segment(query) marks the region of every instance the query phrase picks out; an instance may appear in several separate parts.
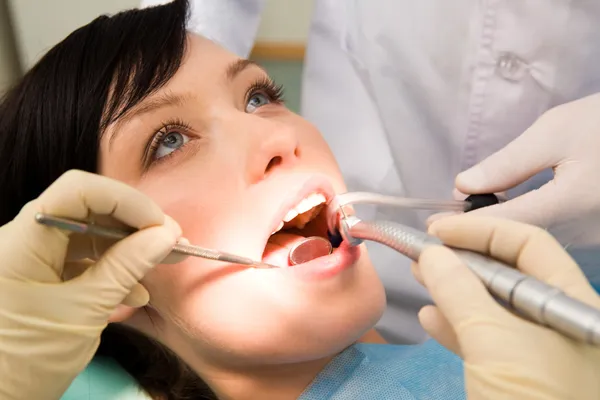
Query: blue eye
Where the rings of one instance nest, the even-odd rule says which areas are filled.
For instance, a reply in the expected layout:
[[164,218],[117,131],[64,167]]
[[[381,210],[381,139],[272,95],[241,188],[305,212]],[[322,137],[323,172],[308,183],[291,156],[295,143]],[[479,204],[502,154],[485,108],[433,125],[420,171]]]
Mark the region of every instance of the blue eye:
[[175,131],[168,133],[161,138],[156,148],[154,156],[155,159],[159,159],[164,157],[181,148],[187,143],[189,142],[190,138],[186,135],[179,132]]
[[265,94],[259,93],[254,93],[248,100],[246,107],[246,112],[249,113],[255,112],[258,108],[271,103],[270,97]]

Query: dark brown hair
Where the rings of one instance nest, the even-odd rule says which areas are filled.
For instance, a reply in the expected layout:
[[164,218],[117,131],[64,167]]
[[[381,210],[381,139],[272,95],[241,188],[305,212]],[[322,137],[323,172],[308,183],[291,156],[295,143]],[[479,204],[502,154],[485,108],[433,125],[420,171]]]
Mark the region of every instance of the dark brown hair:
[[[37,197],[62,174],[71,169],[97,172],[100,139],[106,127],[170,80],[179,68],[186,50],[186,26],[188,15],[188,1],[176,0],[164,5],[138,10],[128,10],[112,16],[102,16],[75,31],[54,47],[6,94],[0,105],[0,226],[12,220],[27,202]],[[113,357],[131,374],[150,395],[159,400],[217,399],[206,384],[167,348],[136,331],[120,325],[109,325],[103,333],[97,354]]]

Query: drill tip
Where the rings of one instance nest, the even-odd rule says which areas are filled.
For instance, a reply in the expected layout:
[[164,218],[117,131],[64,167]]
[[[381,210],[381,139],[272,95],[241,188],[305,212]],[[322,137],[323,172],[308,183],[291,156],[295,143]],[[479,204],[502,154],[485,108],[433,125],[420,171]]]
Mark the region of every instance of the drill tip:
[[339,247],[343,241],[343,239],[338,229],[333,233],[329,230],[328,229],[327,233],[328,240],[330,241],[331,245],[335,248]]

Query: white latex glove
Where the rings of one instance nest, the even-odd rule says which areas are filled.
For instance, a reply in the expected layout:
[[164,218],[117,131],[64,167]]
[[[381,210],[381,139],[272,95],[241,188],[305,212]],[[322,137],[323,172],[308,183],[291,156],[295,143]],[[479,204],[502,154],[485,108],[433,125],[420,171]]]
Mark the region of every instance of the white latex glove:
[[[434,338],[464,359],[466,387],[469,399],[482,400],[495,399],[548,399],[573,400],[600,399],[600,348],[573,341],[555,332],[517,317],[496,303],[482,284],[451,250],[440,245],[425,250],[413,268],[414,276],[425,285],[431,294],[436,306],[427,306],[420,311],[419,318],[426,331]],[[469,214],[441,219],[431,225],[430,232],[448,245],[484,253],[517,267],[525,273],[563,290],[569,295],[600,309],[600,298],[590,285],[577,265],[553,238],[545,231],[533,226],[507,220],[478,217]]]
[[[150,269],[164,260],[181,233],[178,225],[164,214],[156,204],[135,189],[104,177],[78,171],[70,171],[62,176],[37,199],[26,205],[14,220],[0,228],[0,400],[58,399],[92,358],[98,346],[100,336],[111,314]],[[116,221],[141,230],[109,247],[95,263],[77,264],[70,261],[97,257],[109,244],[39,225],[33,220],[37,211],[68,218],[83,220],[91,215],[116,225]],[[74,279],[64,280],[66,275]]]
[[539,226],[549,230],[561,243],[568,245],[600,245],[600,181],[598,177],[600,170],[600,93],[552,109],[545,113],[527,130],[515,140],[477,165],[457,176],[456,187],[460,192],[467,194],[493,193],[505,191],[523,182],[544,169],[554,168],[554,179],[539,189],[525,194],[502,204],[474,211],[474,214],[509,218]]

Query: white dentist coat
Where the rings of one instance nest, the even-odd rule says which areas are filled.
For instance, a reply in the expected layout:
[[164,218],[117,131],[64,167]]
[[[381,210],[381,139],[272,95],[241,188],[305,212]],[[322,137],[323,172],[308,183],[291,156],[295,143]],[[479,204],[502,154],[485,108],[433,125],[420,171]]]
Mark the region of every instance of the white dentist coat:
[[[501,148],[520,134],[549,108],[600,91],[600,0],[315,0],[304,70],[301,114],[317,126],[328,141],[339,163],[350,190],[364,190],[404,196],[451,199],[455,175]],[[389,305],[377,328],[384,337],[394,343],[414,343],[427,337],[417,321],[417,311],[431,300],[426,292],[412,277],[407,259],[382,246],[369,245],[370,256],[386,287]],[[189,29],[215,40],[244,58],[249,55],[254,42],[264,1],[250,0],[191,0],[193,10]],[[357,208],[362,218],[387,218],[423,229],[428,213],[371,208]],[[550,175],[546,174],[521,185],[512,195],[520,194],[544,183]],[[163,0],[142,0],[144,6],[167,2]]]

